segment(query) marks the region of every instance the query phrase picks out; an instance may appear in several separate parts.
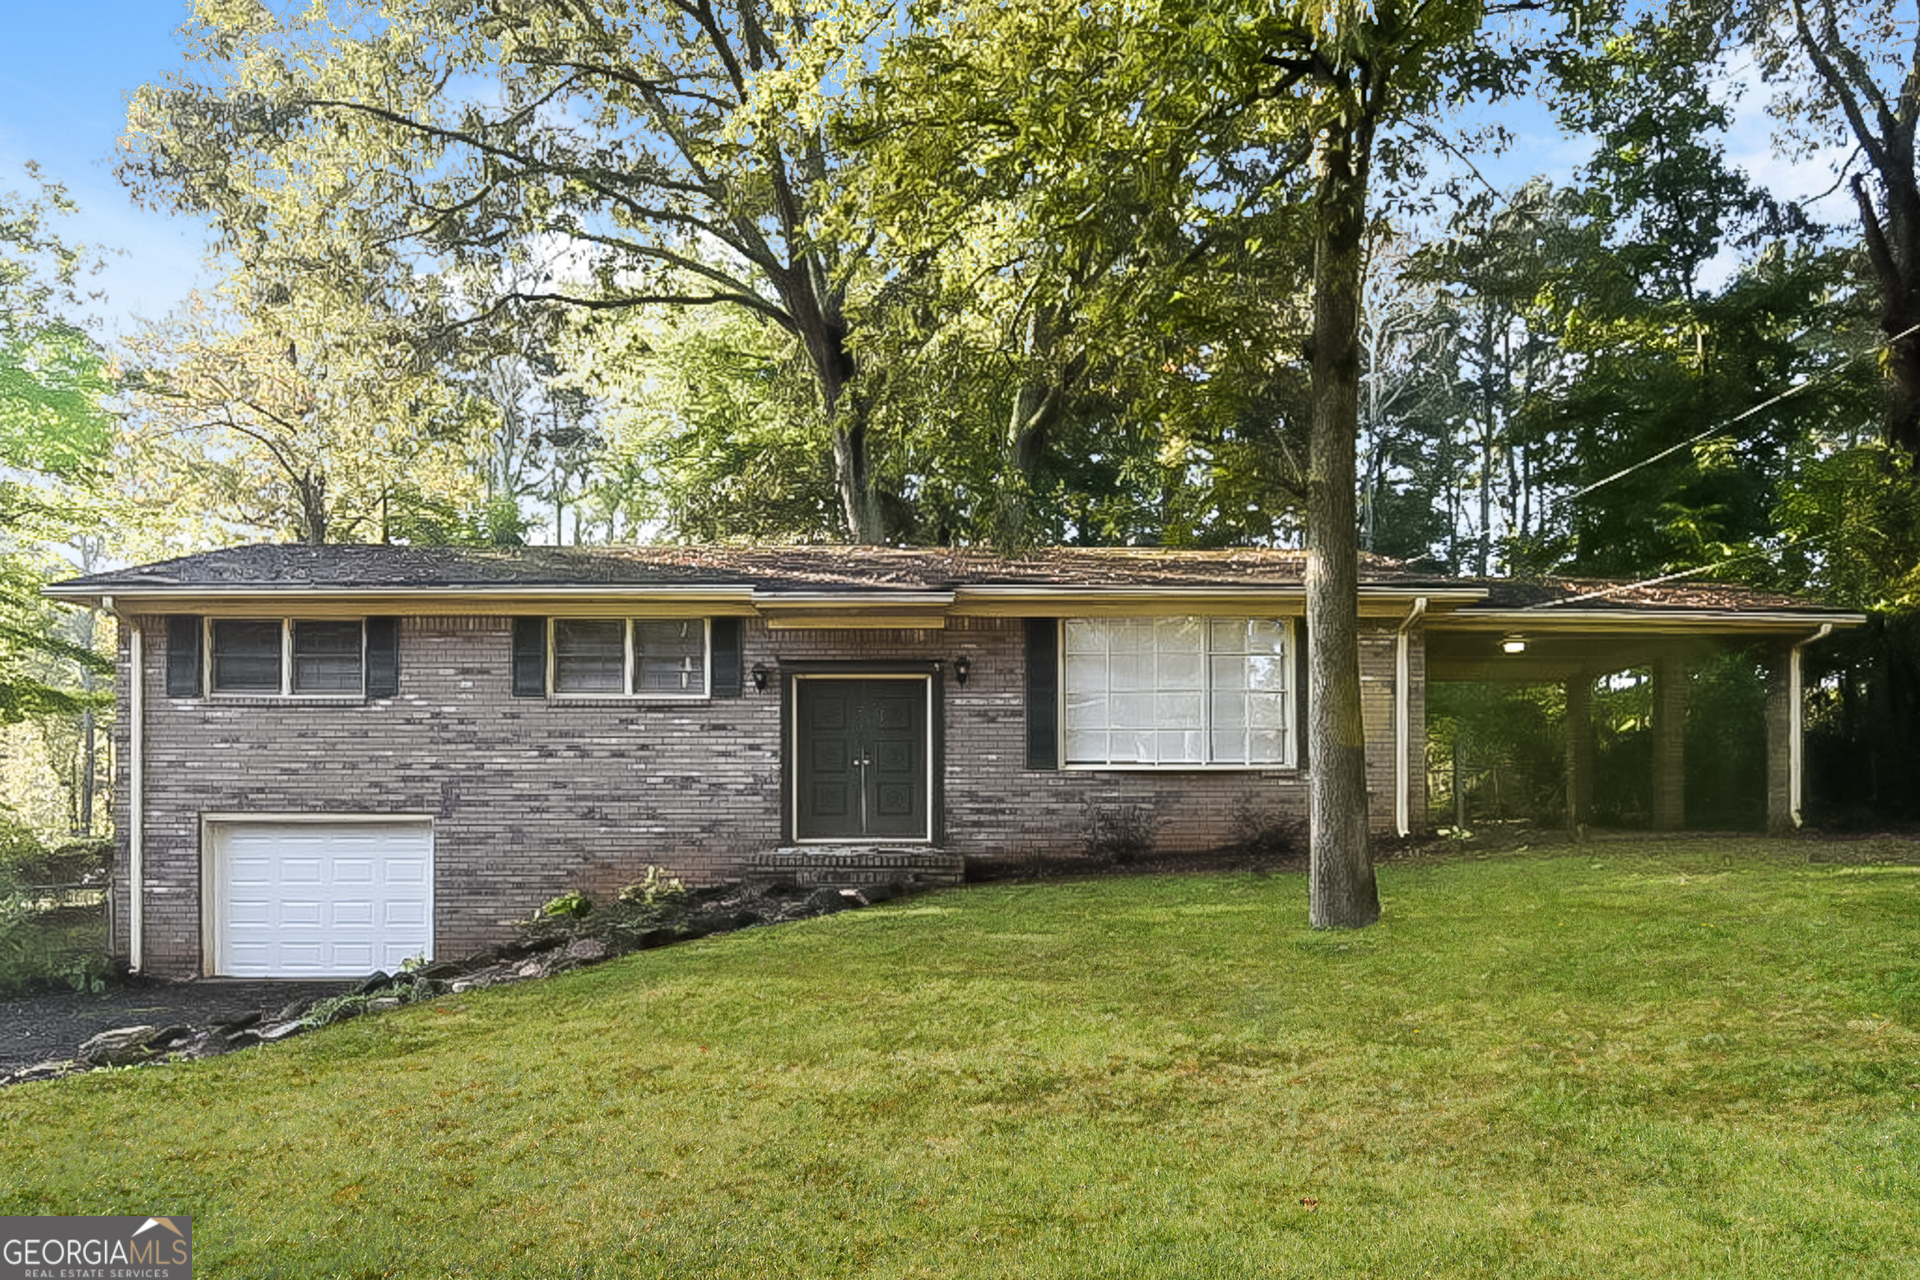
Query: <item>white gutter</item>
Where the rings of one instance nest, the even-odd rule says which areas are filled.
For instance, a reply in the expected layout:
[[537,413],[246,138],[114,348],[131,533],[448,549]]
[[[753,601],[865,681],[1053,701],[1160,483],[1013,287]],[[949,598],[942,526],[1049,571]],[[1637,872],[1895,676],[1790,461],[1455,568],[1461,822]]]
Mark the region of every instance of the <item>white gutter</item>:
[[144,951],[144,694],[145,675],[143,633],[136,625],[129,631],[129,797],[128,801],[129,845],[129,968],[134,973],[142,972]]
[[1833,630],[1833,623],[1822,623],[1818,631],[1792,645],[1789,652],[1789,715],[1788,738],[1789,760],[1789,810],[1794,828],[1802,827],[1803,761],[1803,650],[1827,637]]
[[1410,673],[1409,630],[1422,616],[1428,607],[1428,597],[1416,597],[1409,615],[1399,624],[1396,635],[1396,662],[1394,724],[1396,749],[1395,784],[1395,807],[1397,833],[1403,838],[1411,834],[1409,753],[1410,747]]

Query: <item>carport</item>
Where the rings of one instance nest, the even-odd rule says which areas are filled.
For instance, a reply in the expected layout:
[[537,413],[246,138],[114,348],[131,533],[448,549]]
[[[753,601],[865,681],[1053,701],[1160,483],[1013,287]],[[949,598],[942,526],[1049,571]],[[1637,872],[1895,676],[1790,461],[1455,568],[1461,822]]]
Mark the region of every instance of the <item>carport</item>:
[[1632,584],[1570,579],[1529,582],[1489,579],[1477,583],[1488,592],[1482,600],[1431,618],[1426,633],[1426,680],[1559,686],[1564,696],[1566,822],[1573,829],[1587,824],[1594,805],[1592,698],[1596,682],[1619,673],[1645,669],[1652,678],[1651,824],[1655,830],[1679,830],[1687,813],[1685,739],[1689,674],[1701,662],[1730,646],[1759,646],[1766,657],[1766,825],[1774,833],[1798,828],[1802,805],[1803,653],[1837,629],[1862,625],[1865,616],[1812,606],[1790,597],[1720,584]]

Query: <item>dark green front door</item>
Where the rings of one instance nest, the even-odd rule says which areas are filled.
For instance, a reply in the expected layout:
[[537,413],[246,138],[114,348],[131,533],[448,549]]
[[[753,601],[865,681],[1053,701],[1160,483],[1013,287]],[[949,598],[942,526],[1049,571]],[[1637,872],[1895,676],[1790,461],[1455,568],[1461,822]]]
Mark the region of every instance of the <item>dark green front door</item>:
[[812,677],[795,680],[795,837],[801,840],[929,839],[930,778],[927,704],[930,681],[925,678],[868,678]]

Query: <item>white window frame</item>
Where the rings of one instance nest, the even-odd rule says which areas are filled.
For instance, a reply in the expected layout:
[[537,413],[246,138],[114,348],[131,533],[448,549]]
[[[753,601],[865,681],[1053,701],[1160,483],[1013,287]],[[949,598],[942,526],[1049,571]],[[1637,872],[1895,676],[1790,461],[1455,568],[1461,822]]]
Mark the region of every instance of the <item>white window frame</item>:
[[[1133,618],[1100,616],[1061,618],[1056,622],[1057,701],[1056,712],[1056,758],[1062,771],[1237,772],[1269,772],[1298,769],[1300,743],[1298,673],[1295,645],[1298,630],[1292,617],[1251,615],[1190,615],[1170,614]],[[1066,631],[1069,622],[1111,623],[1121,621],[1158,621],[1169,618],[1191,618],[1203,625],[1203,634],[1210,637],[1200,656],[1207,682],[1200,695],[1204,719],[1200,730],[1210,755],[1212,747],[1211,625],[1218,621],[1259,621],[1277,624],[1283,632],[1282,651],[1287,672],[1282,716],[1285,747],[1284,759],[1277,762],[1099,762],[1070,760],[1068,752],[1068,659]]]
[[[203,686],[210,697],[232,699],[266,699],[349,702],[365,700],[368,669],[366,619],[362,617],[263,617],[251,616],[213,617],[203,618]],[[359,670],[359,686],[356,690],[328,691],[297,691],[293,689],[293,627],[295,622],[355,623],[360,627]],[[215,683],[215,624],[221,622],[278,622],[280,629],[280,681],[278,691],[254,690],[220,690]]]
[[[549,697],[567,700],[610,701],[706,701],[712,698],[712,618],[638,616],[618,617],[546,618],[546,686]],[[556,623],[562,621],[620,621],[623,629],[623,691],[560,691],[557,686],[557,664]],[[636,691],[637,659],[635,646],[636,622],[699,622],[702,628],[702,678],[699,687],[675,691]]]

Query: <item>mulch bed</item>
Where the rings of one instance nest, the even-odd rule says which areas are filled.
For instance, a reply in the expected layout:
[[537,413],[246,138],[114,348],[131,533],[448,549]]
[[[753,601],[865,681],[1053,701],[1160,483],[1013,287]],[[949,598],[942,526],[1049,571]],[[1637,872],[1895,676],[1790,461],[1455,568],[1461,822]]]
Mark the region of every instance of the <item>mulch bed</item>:
[[357,988],[358,980],[309,981],[220,979],[178,982],[132,977],[113,983],[101,994],[59,991],[0,998],[0,1075],[41,1061],[71,1056],[76,1046],[102,1031],[136,1024],[202,1026],[235,1022],[253,1013],[269,1020],[285,1006],[333,997]]

